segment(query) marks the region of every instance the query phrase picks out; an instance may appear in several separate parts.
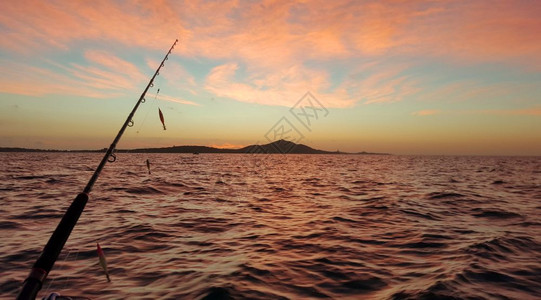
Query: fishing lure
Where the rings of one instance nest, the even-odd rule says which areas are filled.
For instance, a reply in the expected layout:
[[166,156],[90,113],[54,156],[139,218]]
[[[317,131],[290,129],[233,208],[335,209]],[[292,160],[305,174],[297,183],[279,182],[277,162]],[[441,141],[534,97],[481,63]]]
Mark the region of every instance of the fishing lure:
[[111,281],[107,267],[107,263],[106,260],[105,255],[98,242],[97,245],[97,252],[99,260],[99,262],[104,271],[107,278],[108,282],[112,282]]
[[159,116],[163,126],[163,129],[166,130],[166,125],[165,127],[164,119],[161,109],[159,109]]

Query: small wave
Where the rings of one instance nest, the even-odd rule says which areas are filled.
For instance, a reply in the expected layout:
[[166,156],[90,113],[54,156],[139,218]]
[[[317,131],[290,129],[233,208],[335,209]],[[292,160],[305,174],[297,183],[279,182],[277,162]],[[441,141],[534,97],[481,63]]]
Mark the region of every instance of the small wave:
[[187,245],[189,245],[199,247],[210,247],[216,245],[212,242],[202,241],[188,241],[184,243]]
[[17,176],[13,177],[13,179],[22,180],[30,180],[46,178],[48,177],[44,175],[28,175],[26,176]]
[[483,242],[478,243],[468,246],[465,250],[465,252],[481,257],[489,259],[505,260],[510,254],[527,253],[531,251],[538,251],[541,247],[534,240],[528,237],[521,237],[505,238],[496,238]]
[[139,272],[139,273],[135,279],[139,282],[144,285],[148,285],[158,280],[163,278],[168,275],[168,274],[158,271],[153,271],[149,272]]
[[439,199],[456,198],[463,197],[464,195],[458,193],[450,192],[449,193],[443,192],[433,192],[429,194],[428,193],[428,198],[431,199]]
[[[374,197],[363,199],[363,201],[370,202],[378,201],[383,200],[387,197],[383,196],[376,196],[378,197]],[[362,195],[366,195],[363,193],[359,194]]]
[[345,187],[340,187],[336,190],[343,192],[350,193],[351,191],[351,190]]
[[148,186],[144,187],[139,187],[127,188],[123,190],[127,193],[134,194],[162,194],[164,193],[160,190],[156,188]]
[[225,232],[238,225],[237,223],[231,223],[229,220],[221,218],[213,218],[207,217],[209,218],[200,218],[184,220],[173,225],[173,226],[177,226],[183,228],[189,229],[197,232],[206,233],[216,233]]
[[489,270],[482,268],[477,269],[479,270],[472,270],[470,269],[463,271],[463,273],[457,276],[459,280],[469,283],[491,283],[502,284],[509,287],[517,288],[520,290],[527,290],[527,287],[517,284],[517,281],[515,277],[504,273],[491,270]]
[[137,235],[132,238],[135,240],[140,240],[152,242],[159,242],[164,239],[166,239],[169,237],[171,237],[171,235],[162,232],[154,231],[155,232],[150,232],[142,234]]
[[59,179],[53,178],[48,178],[46,181],[46,183],[51,184],[60,184],[64,183],[64,181]]
[[460,300],[464,299],[464,298],[459,291],[448,283],[439,281],[429,287],[425,290],[420,290],[412,291],[404,290],[396,293],[391,296],[391,299],[401,300],[420,299],[435,299],[456,300]]
[[314,232],[316,233],[312,233],[304,235],[297,235],[293,236],[293,238],[298,239],[307,239],[318,238],[326,234],[326,232]]
[[[77,251],[76,253],[77,254],[73,256],[78,260],[92,259],[96,257],[97,255],[97,253],[95,249],[93,248],[90,250]],[[110,252],[108,248],[103,247],[102,249],[108,253],[105,254],[110,254]],[[102,246],[104,245],[99,244]]]
[[19,223],[15,222],[7,221],[0,221],[0,228],[5,229],[18,229],[22,227]]
[[500,210],[493,210],[481,209],[477,208],[479,209],[473,209],[473,211],[477,211],[473,214],[473,216],[483,218],[503,219],[516,218],[520,218],[523,216],[519,214],[512,212]]
[[6,281],[2,281],[2,287],[1,291],[2,291],[4,295],[8,293],[14,296],[18,293],[17,292],[21,287],[21,280],[14,279],[10,278],[9,277]]
[[432,239],[439,240],[453,240],[454,238],[450,236],[446,235],[436,234],[429,234],[427,233],[422,235],[422,238]]
[[255,240],[259,238],[261,236],[259,235],[248,235],[250,236],[241,237],[241,239]]
[[14,254],[8,255],[1,257],[1,262],[4,263],[10,263],[16,261],[20,262],[23,261],[29,261],[36,258],[37,256],[40,252],[38,249],[30,249],[28,250],[23,250],[18,252]]
[[352,184],[364,184],[369,183],[369,181],[361,180],[355,180],[357,181],[353,181]]
[[257,290],[253,287],[247,288],[249,287],[238,288],[231,284],[227,284],[222,286],[216,287],[211,287],[203,290],[203,293],[199,295],[196,299],[203,300],[222,300],[243,299],[264,300],[269,299],[284,300],[288,300],[288,298],[273,293],[268,289],[264,289],[264,291]]
[[334,217],[331,219],[336,221],[343,222],[347,222],[356,223],[357,221],[351,219],[345,218],[338,216]]
[[541,226],[541,222],[529,221],[525,221],[527,222],[522,222],[518,224],[517,225],[525,227],[539,227]]
[[272,274],[273,273],[269,270],[264,269],[251,266],[247,264],[241,264],[239,267],[244,271],[257,276],[271,276]]
[[256,206],[252,204],[248,204],[248,208],[249,207],[253,210],[259,212],[264,212],[264,209],[258,206]]
[[180,187],[186,187],[186,185],[182,183],[172,182],[174,183],[167,182],[163,183],[171,186]]
[[347,288],[352,289],[359,291],[367,291],[365,292],[377,290],[387,285],[385,281],[378,277],[372,276],[365,276],[365,278],[358,279],[344,282],[343,286]]
[[401,209],[400,211],[406,214],[429,220],[441,220],[441,218],[437,217],[432,214],[428,213],[423,213],[408,209]]
[[219,198],[215,198],[214,200],[215,202],[224,203],[231,202],[233,201],[225,199]]
[[38,212],[34,213],[29,213],[20,215],[15,218],[19,219],[60,219],[63,215],[63,213],[51,213],[41,212]]
[[122,175],[133,176],[138,176],[142,173],[136,172],[135,172],[127,170],[128,171],[124,171],[123,170]]
[[152,226],[144,224],[137,224],[124,229],[124,235],[138,234],[143,233],[148,233],[156,231],[152,228]]
[[206,291],[207,294],[200,300],[228,300],[233,299],[228,289],[220,287],[213,287]]
[[389,207],[385,205],[370,205],[366,206],[366,208],[378,210],[385,210],[389,209]]
[[374,245],[383,245],[387,243],[387,242],[374,239],[369,239],[371,240],[365,239],[361,239],[348,237],[346,240],[346,241],[356,243]]
[[399,243],[389,244],[389,246],[404,249],[417,249],[436,248],[445,248],[449,246],[445,243],[431,241],[430,239],[423,239],[420,241],[415,242]]

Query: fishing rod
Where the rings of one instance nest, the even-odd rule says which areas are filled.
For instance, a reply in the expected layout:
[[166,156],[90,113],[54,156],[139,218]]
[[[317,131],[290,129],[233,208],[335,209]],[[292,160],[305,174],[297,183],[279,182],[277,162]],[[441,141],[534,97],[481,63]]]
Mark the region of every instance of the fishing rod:
[[53,266],[84,209],[89,197],[89,194],[100,174],[107,162],[114,162],[116,158],[114,151],[118,142],[122,136],[126,128],[133,126],[134,123],[132,119],[140,104],[145,102],[145,96],[150,87],[153,87],[154,80],[163,66],[169,55],[179,40],[176,39],[146,87],[112,143],[109,147],[100,163],[84,189],[82,193],[78,194],[65,213],[31,270],[24,282],[21,290],[17,297],[18,300],[35,299],[42,285]]

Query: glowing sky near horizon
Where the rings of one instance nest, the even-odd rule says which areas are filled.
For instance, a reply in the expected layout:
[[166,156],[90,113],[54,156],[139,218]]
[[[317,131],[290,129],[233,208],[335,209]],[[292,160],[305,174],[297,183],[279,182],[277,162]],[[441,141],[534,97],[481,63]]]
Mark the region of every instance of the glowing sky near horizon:
[[[177,37],[179,42],[134,119],[135,126],[127,130],[119,148],[201,145],[231,147],[268,142],[268,132],[284,118],[302,135],[301,143],[325,150],[386,152],[400,154],[541,155],[541,1],[165,1],[56,1],[8,0],[0,3],[0,147],[21,147],[51,149],[100,149],[109,145],[167,50]],[[325,109],[306,127],[290,111],[308,91]],[[158,107],[164,112],[168,131],[163,131],[157,113]]]

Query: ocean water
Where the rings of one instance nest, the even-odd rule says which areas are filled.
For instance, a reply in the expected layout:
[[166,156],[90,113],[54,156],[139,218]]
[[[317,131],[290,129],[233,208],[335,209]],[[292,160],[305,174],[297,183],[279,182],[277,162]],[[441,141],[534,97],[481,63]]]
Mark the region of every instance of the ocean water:
[[[39,295],[56,291],[63,295],[83,296],[95,299],[465,299],[541,299],[541,157],[373,156],[369,155],[119,154],[117,162],[107,165],[95,186],[85,210]],[[0,153],[0,298],[13,299],[31,267],[67,207],[88,181],[103,154],[47,153]],[[100,242],[108,261],[112,282],[108,282],[98,262],[95,243]],[[147,173],[145,159],[151,160],[152,175]]]

